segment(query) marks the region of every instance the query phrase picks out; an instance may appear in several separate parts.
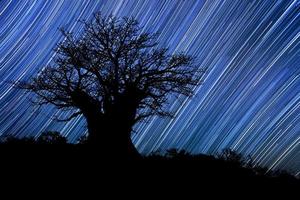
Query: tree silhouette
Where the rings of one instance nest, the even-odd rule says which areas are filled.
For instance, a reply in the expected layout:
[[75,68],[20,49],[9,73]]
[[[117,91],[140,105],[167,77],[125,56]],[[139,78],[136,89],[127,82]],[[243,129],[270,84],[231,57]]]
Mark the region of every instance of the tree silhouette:
[[112,16],[103,16],[99,13],[95,13],[93,21],[84,21],[84,30],[82,35],[77,36],[62,29],[65,40],[58,44],[53,64],[47,66],[31,81],[18,83],[18,87],[34,92],[37,96],[35,101],[38,105],[51,104],[62,110],[74,110],[73,114],[66,119],[58,119],[68,121],[80,115],[85,117],[89,133],[88,142],[102,148],[108,153],[137,155],[138,154],[131,141],[131,134],[133,125],[150,116],[156,115],[165,117],[173,115],[165,107],[170,96],[175,95],[192,96],[193,88],[198,85],[201,79],[204,70],[199,70],[194,64],[193,57],[180,53],[172,55],[168,54],[168,48],[158,48],[157,33],[143,33],[142,28],[134,18],[119,18]]

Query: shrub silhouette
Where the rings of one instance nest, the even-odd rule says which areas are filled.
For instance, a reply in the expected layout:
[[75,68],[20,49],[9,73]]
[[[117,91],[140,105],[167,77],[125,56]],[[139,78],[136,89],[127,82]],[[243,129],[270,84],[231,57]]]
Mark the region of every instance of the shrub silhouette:
[[191,172],[195,173],[194,176],[201,174],[200,178],[203,177],[209,176],[210,179],[212,176],[216,176],[219,178],[225,177],[227,181],[228,180],[234,180],[238,179],[238,181],[254,181],[257,183],[273,183],[294,184],[300,186],[300,180],[287,171],[282,170],[272,171],[265,167],[255,166],[250,156],[245,157],[241,154],[237,152],[230,149],[224,149],[219,155],[213,156],[198,154],[194,155],[184,150],[170,149],[165,152],[157,151],[150,154],[145,160],[158,161],[165,164],[170,162],[170,165],[168,165],[167,169],[176,167],[177,165],[173,161],[181,163],[181,166],[188,167],[187,170],[191,170]]
[[241,155],[243,154],[237,153],[237,152],[230,149],[224,149],[220,155],[218,156],[219,158],[220,159],[228,162],[234,164],[241,166],[244,166],[246,163],[245,158]]
[[39,144],[45,144],[58,145],[62,145],[67,144],[67,138],[62,136],[59,132],[45,132],[43,133],[38,137],[36,141],[38,145]]
[[78,140],[78,144],[83,145],[89,144],[88,143],[88,137],[84,135],[85,136],[81,136]]
[[53,132],[49,131],[51,132],[44,132],[36,139],[33,137],[28,137],[20,138],[12,136],[2,136],[0,140],[1,142],[0,144],[11,145],[64,145],[68,144],[67,139],[67,138],[63,136],[58,132]]
[[12,136],[2,136],[0,140],[1,142],[1,144],[16,145],[31,145],[36,144],[36,141],[34,137],[31,137],[19,138]]
[[167,150],[166,156],[172,158],[177,158],[190,157],[191,155],[191,154],[184,150],[180,150],[180,151],[176,149],[169,149],[171,150]]

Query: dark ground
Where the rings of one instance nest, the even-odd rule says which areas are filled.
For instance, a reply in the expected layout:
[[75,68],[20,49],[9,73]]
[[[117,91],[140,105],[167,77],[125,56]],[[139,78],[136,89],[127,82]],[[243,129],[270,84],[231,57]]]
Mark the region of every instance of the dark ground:
[[200,195],[211,190],[215,191],[210,195],[229,194],[235,195],[239,192],[243,192],[246,196],[261,191],[273,195],[288,190],[289,192],[298,192],[300,188],[299,180],[294,179],[290,176],[270,177],[262,175],[258,175],[251,170],[241,167],[239,164],[213,158],[209,156],[200,155],[195,158],[184,157],[180,157],[173,159],[157,156],[153,156],[149,158],[136,159],[112,158],[88,146],[82,145],[78,146],[70,145],[38,145],[26,146],[0,145],[1,170],[2,178],[9,180],[21,179],[25,182],[35,180],[38,184],[44,182],[53,182],[55,186],[53,192],[64,188],[66,184],[75,184],[76,187],[89,189],[96,188],[97,192],[112,190],[111,196],[120,195],[117,191],[127,190],[124,194],[134,195],[130,191],[142,191],[147,195],[152,195],[157,192],[165,192],[173,195],[197,193]]

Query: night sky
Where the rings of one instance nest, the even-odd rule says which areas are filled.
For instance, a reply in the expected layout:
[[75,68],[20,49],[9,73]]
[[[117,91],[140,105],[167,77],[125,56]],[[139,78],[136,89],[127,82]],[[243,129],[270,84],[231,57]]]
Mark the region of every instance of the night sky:
[[58,130],[72,141],[76,141],[80,135],[86,133],[85,122],[79,117],[66,124],[55,122],[53,116],[67,115],[69,113],[60,113],[51,106],[39,108],[32,106],[29,100],[31,95],[13,88],[10,81],[27,80],[52,61],[54,54],[53,49],[57,43],[63,39],[58,28],[63,26],[78,35],[82,30],[82,24],[78,23],[78,19],[90,19],[94,11],[100,11],[104,14],[113,14],[117,16],[135,16],[144,27],[144,31],[159,32],[159,41],[162,46],[169,46],[171,52],[185,52],[196,57],[197,66],[208,69],[203,84],[195,90],[195,96],[191,99],[172,100],[168,106],[177,116],[173,119],[162,119],[155,117],[149,119],[147,123],[137,125],[132,138],[140,151],[146,153],[159,149],[163,150],[173,147],[186,149],[194,153],[216,153],[227,147],[253,157],[255,162],[260,165],[268,166],[272,169],[292,169],[296,174],[300,172],[300,0],[281,0],[164,0],[0,0],[0,135],[11,134],[18,136],[36,135],[46,130]]

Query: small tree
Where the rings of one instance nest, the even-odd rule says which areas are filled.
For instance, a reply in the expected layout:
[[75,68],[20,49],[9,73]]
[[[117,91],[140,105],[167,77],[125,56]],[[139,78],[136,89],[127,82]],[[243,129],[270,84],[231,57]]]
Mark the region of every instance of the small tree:
[[74,110],[74,112],[66,121],[81,115],[85,116],[89,133],[88,140],[90,144],[96,144],[109,152],[137,154],[130,138],[133,125],[138,122],[152,115],[171,116],[170,112],[164,108],[170,95],[180,95],[189,96],[193,95],[193,89],[200,81],[203,71],[193,65],[193,58],[183,53],[168,55],[168,48],[157,48],[156,34],[144,33],[136,20],[132,18],[117,18],[113,16],[106,17],[96,13],[92,21],[84,23],[85,27],[82,35],[78,37],[62,29],[65,40],[59,44],[56,50],[56,56],[52,65],[44,68],[38,75],[29,82],[18,83],[19,87],[35,93],[38,97],[35,102],[40,105],[51,104],[62,110]]

